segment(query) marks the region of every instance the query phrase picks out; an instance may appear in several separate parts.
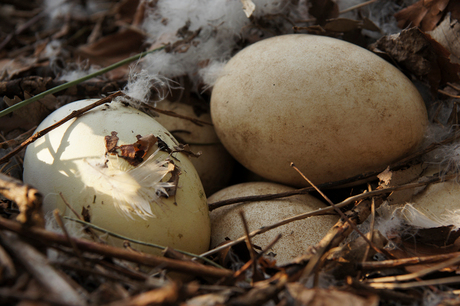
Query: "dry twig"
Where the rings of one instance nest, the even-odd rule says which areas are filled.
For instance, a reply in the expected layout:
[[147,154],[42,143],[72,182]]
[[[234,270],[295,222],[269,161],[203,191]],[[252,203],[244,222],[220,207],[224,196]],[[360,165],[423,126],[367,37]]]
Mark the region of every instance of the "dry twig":
[[43,227],[45,223],[42,210],[42,196],[37,189],[36,189],[24,184],[20,181],[0,173],[0,194],[15,202],[18,206],[20,213],[17,217],[17,220],[23,224],[32,225]]
[[49,265],[47,258],[29,244],[19,239],[18,235],[10,232],[0,233],[1,242],[14,256],[34,277],[46,290],[48,294],[52,294],[53,298],[64,304],[73,305],[86,305],[85,299],[69,284],[64,276]]
[[[388,187],[383,189],[366,192],[350,197],[339,203],[335,204],[336,208],[341,208],[363,199],[375,197],[391,193],[391,192],[408,189],[412,189],[434,183],[438,183],[456,178],[459,174],[451,174],[443,177],[435,176],[421,178],[419,182],[405,184],[400,186]],[[334,207],[328,207],[326,208],[301,214],[282,220],[274,224],[265,226],[250,233],[250,238],[261,234],[273,229],[294,221],[301,220],[313,216],[333,213]],[[244,241],[245,237],[243,236],[233,241],[221,246],[215,248],[200,255],[201,256],[207,256],[218,252],[227,247],[232,246]]]
[[61,120],[50,126],[42,130],[37,132],[10,152],[1,158],[0,159],[0,164],[7,162],[12,157],[30,144],[35,141],[39,138],[68,121],[72,119],[80,116],[86,112],[98,106],[112,101],[112,99],[123,94],[120,92],[116,92],[116,93],[101,99],[79,110],[73,112]]
[[[222,277],[231,277],[234,273],[231,271],[203,265],[196,262],[187,262],[160,257],[149,254],[129,252],[130,251],[81,239],[71,238],[79,249],[84,252],[90,252],[115,258],[122,259],[147,266],[155,267],[160,266],[165,269],[189,274],[199,276],[205,276],[221,278]],[[64,246],[71,247],[69,241],[65,236],[35,227],[25,228],[16,222],[2,218],[0,218],[0,229],[12,231],[35,240],[41,241],[48,244],[56,244]]]

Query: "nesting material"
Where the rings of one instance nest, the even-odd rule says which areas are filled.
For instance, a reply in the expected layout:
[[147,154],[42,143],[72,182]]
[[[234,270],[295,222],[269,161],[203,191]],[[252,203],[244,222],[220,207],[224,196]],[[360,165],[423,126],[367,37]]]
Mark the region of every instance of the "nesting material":
[[[320,209],[327,207],[324,203],[310,195],[306,194],[266,201],[248,202],[226,206],[214,210],[210,212],[212,231],[211,246],[214,247],[225,241],[226,237],[233,240],[245,235],[243,224],[238,211],[244,211],[250,231],[272,224],[289,217],[299,214]],[[315,216],[289,223],[280,227],[257,236],[252,239],[252,243],[262,248],[267,247],[280,232],[283,237],[268,251],[274,255],[278,265],[286,264],[306,251],[308,247],[317,244],[338,220],[338,216],[326,215],[324,216]],[[211,196],[207,202],[212,203],[236,197],[271,194],[295,190],[290,187],[278,184],[266,182],[249,182],[228,187]]]
[[229,61],[213,89],[211,101],[211,114],[217,134],[228,151],[246,168],[270,180],[293,186],[306,186],[305,180],[288,166],[293,162],[314,184],[319,184],[344,179],[367,172],[383,170],[390,164],[417,149],[423,139],[428,122],[424,101],[415,87],[398,69],[369,51],[344,41],[326,37],[299,34],[274,37],[256,43],[244,49]]
[[[210,224],[206,198],[199,178],[192,164],[184,153],[169,153],[178,143],[166,129],[149,116],[135,109],[118,102],[112,102],[98,107],[75,119],[71,120],[29,145],[25,155],[24,166],[24,181],[38,189],[44,196],[44,211],[48,212],[57,209],[66,216],[75,217],[71,210],[66,206],[58,193],[62,193],[71,206],[89,222],[114,233],[145,242],[197,253],[202,253],[208,249],[210,236]],[[54,112],[39,125],[37,131],[46,128],[71,113],[98,100],[83,100],[66,105]],[[132,243],[133,248],[148,252],[159,254],[160,250]],[[108,243],[117,246],[122,246],[123,240],[107,237]],[[127,158],[133,150],[137,151],[134,160]],[[112,146],[112,153],[107,153]]]

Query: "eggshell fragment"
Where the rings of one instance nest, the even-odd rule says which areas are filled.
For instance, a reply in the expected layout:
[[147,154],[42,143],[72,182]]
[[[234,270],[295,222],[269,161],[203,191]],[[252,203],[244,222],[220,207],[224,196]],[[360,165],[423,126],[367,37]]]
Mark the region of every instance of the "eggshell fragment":
[[[431,184],[423,188],[420,188],[413,192],[414,194],[408,205],[404,206],[401,211],[403,216],[411,225],[428,228],[433,227],[448,226],[453,225],[457,228],[460,228],[460,183],[455,179],[443,182]],[[435,167],[430,167],[425,171],[424,176],[430,176],[438,173],[439,168]]]
[[422,98],[412,83],[397,69],[371,52],[352,44],[337,39],[311,35],[297,34],[278,36],[260,41],[242,50],[230,60],[213,88],[211,103],[211,115],[218,136],[231,155],[250,170],[270,180],[294,186],[306,186],[304,179],[289,166],[292,161],[313,183],[318,184],[345,179],[366,172],[383,170],[390,164],[415,150],[421,142],[427,125],[427,112]]
[[[155,119],[168,130],[183,144],[189,144],[190,150],[195,153],[202,152],[198,158],[191,157],[190,159],[198,173],[206,193],[209,195],[227,186],[229,180],[233,170],[234,160],[221,143],[214,130],[213,126],[207,125],[200,126],[186,119],[170,116],[161,113]],[[171,102],[167,100],[163,100],[157,103],[157,108],[170,111],[174,111],[176,114],[181,115],[211,123],[212,121],[208,113],[201,114],[200,116],[196,115],[192,106],[178,102]]]
[[[327,207],[324,203],[310,195],[306,194],[272,200],[240,203],[221,207],[210,212],[212,230],[211,247],[215,247],[221,243],[227,238],[234,240],[245,235],[243,224],[238,211],[244,212],[250,231],[269,225],[298,214],[325,208]],[[289,223],[280,227],[257,236],[252,239],[253,244],[266,248],[280,232],[283,237],[268,251],[273,253],[278,265],[286,264],[304,252],[308,247],[316,244],[321,240],[331,227],[335,225],[339,218],[333,215],[326,215],[322,216],[315,216]],[[268,182],[251,182],[230,186],[209,197],[208,202],[211,203],[237,197],[272,194],[290,191],[295,189],[287,186]]]
[[[197,173],[186,155],[182,153],[171,153],[166,152],[178,144],[168,131],[149,116],[136,109],[115,101],[96,108],[75,119],[71,120],[50,132],[27,147],[24,163],[24,181],[38,189],[44,196],[44,211],[49,212],[57,208],[66,216],[76,217],[60,198],[60,192],[74,209],[88,221],[111,232],[148,243],[152,243],[195,253],[202,253],[208,249],[210,237],[210,223],[205,194]],[[122,157],[121,146],[127,145],[129,150],[138,140],[137,135],[152,140],[143,160],[139,165],[132,165]],[[37,131],[46,128],[76,110],[97,100],[82,100],[64,106],[51,114],[38,126]],[[161,250],[133,243],[130,246],[142,251],[159,254]],[[107,237],[108,244],[122,246],[123,240],[111,237]],[[106,154],[110,143],[119,147],[116,154]],[[159,140],[169,148],[158,149]]]

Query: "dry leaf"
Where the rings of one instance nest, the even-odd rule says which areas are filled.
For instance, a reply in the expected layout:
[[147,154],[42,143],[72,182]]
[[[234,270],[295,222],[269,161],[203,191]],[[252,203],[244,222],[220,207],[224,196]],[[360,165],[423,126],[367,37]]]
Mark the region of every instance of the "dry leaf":
[[447,7],[446,11],[451,15],[451,19],[454,20],[460,20],[460,1],[456,1],[452,0],[453,1],[450,1]]
[[191,299],[190,299],[184,304],[187,306],[204,306],[202,305],[211,306],[218,306],[225,305],[225,304],[230,298],[232,296],[238,293],[235,288],[235,289],[227,289],[214,293],[200,295]]
[[[325,268],[325,270],[332,274],[337,279],[344,279],[348,276],[352,276],[357,275],[358,271],[356,268],[356,263],[364,261],[364,255],[368,247],[369,251],[365,260],[368,261],[377,253],[373,248],[369,248],[368,242],[361,236],[337,249],[339,251],[334,252],[331,257]],[[388,242],[387,238],[377,230],[373,230],[372,243],[379,249],[383,249]],[[365,235],[369,238],[368,234]]]
[[[449,226],[434,228],[422,228],[407,226],[404,231],[404,234],[393,241],[397,247],[388,250],[388,251],[394,259],[403,259],[413,257],[434,256],[438,255],[442,256],[449,253],[458,252],[460,248],[459,239],[460,231],[452,231],[453,226]],[[415,272],[424,269],[433,265],[434,264],[425,264],[411,265],[403,267],[409,272]],[[458,270],[458,265],[444,269],[447,270]]]
[[145,15],[145,10],[144,6],[146,1],[132,0],[123,0],[118,2],[113,9],[116,13],[116,16],[119,22],[123,22],[131,24],[131,23],[140,24],[141,20],[136,20],[136,18],[139,18],[138,14],[142,13],[142,19]]
[[337,4],[334,0],[311,0],[310,3],[309,14],[316,18],[316,23],[320,25],[325,25],[328,19],[337,18],[339,15],[339,8]]
[[450,0],[421,0],[416,3],[406,8],[395,14],[395,18],[396,18],[398,22],[398,26],[401,28],[414,27],[419,27],[423,31],[430,31],[434,29],[443,16],[443,12],[446,8]]
[[402,31],[398,34],[383,37],[369,47],[371,50],[377,53],[382,52],[386,53],[390,58],[404,69],[420,79],[427,82],[430,86],[433,94],[436,94],[440,85],[444,85],[448,82],[456,82],[460,80],[458,74],[460,71],[460,65],[450,62],[449,57],[450,53],[441,45],[434,40],[428,35],[415,28]]
[[[132,55],[144,51],[142,47],[145,37],[137,31],[130,29],[126,29],[117,33],[103,37],[97,41],[95,43],[79,47],[76,52],[78,56],[89,59],[91,64],[94,64],[100,66],[105,67],[127,58]],[[128,65],[125,65],[109,72],[108,71],[109,78],[112,80],[123,78],[128,75],[129,69]]]
[[450,52],[450,60],[454,63],[460,64],[460,22],[457,20],[452,20],[450,16],[447,16],[441,23],[441,24],[432,31],[428,32],[427,33],[447,50]]
[[356,20],[344,18],[337,18],[335,19],[331,19],[327,20],[327,22],[324,26],[324,30],[332,32],[347,32],[359,29],[363,29],[380,32],[380,30],[377,25],[376,25],[370,20],[366,18],[362,20]]
[[[22,129],[29,129],[34,126],[40,124],[43,119],[50,114],[56,104],[56,99],[54,95],[48,95],[43,98],[27,106],[14,111],[14,115],[22,119],[8,128],[15,129],[17,128]],[[7,106],[11,106],[23,101],[20,97],[16,96],[12,99],[11,99],[4,95],[3,100]],[[27,91],[23,91],[24,100],[30,98],[33,96]]]
[[118,133],[114,131],[112,131],[111,134],[111,136],[105,136],[105,141],[106,151],[108,152],[112,152],[116,147],[119,139],[117,136]]
[[330,289],[321,289],[319,288],[309,289],[298,283],[288,283],[286,286],[290,295],[299,305],[320,306],[333,306],[337,305],[346,306],[375,306],[379,305],[379,298],[375,295],[370,295],[367,297],[362,297],[348,292]]
[[131,165],[136,166],[143,162],[144,158],[151,147],[157,143],[157,138],[152,134],[144,136],[137,135],[136,137],[138,140],[133,144],[117,146],[117,143],[119,139],[117,136],[117,132],[112,131],[110,136],[105,136],[105,144],[107,153],[116,154],[120,157],[128,161]]
[[389,165],[384,171],[377,175],[377,178],[379,178],[380,182],[381,185],[385,186],[389,186],[390,182],[392,178],[392,171],[390,171]]

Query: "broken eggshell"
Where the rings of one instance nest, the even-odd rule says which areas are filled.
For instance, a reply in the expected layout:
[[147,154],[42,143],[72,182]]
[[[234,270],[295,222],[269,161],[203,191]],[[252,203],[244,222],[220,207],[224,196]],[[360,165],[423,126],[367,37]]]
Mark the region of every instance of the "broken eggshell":
[[[190,159],[198,173],[206,193],[211,194],[227,186],[233,170],[234,160],[221,143],[216,134],[213,127],[209,125],[198,125],[189,120],[159,113],[159,117],[154,118],[162,125],[180,142],[184,144],[188,144],[191,151],[195,153],[202,152],[198,158],[192,157]],[[171,102],[167,100],[163,100],[157,103],[157,108],[164,110],[172,111],[179,115],[185,116],[207,122],[212,123],[209,113],[205,113],[198,116],[194,111],[192,106],[178,102]]]
[[[49,212],[57,208],[66,216],[76,217],[59,196],[60,192],[72,208],[89,222],[109,231],[134,239],[195,253],[202,253],[208,249],[210,237],[210,223],[205,194],[199,178],[192,164],[183,152],[170,153],[178,144],[168,131],[152,118],[138,110],[127,106],[120,102],[112,101],[65,123],[28,146],[24,161],[24,181],[38,189],[44,196],[44,211]],[[49,115],[38,127],[37,132],[55,123],[71,113],[98,100],[82,100],[64,106]],[[133,248],[155,254],[161,254],[158,249],[132,243]],[[123,240],[108,236],[108,243],[117,246],[122,246]]]
[[314,184],[318,184],[346,179],[363,173],[383,170],[390,164],[417,149],[423,138],[428,123],[426,107],[422,98],[412,82],[393,66],[376,55],[358,46],[336,39],[314,35],[296,34],[278,36],[260,41],[240,51],[227,63],[213,88],[211,100],[211,114],[216,133],[230,154],[246,168],[272,181],[294,186],[306,186],[305,180],[289,166],[292,161]]
[[[460,183],[455,179],[443,182],[430,184],[424,187],[416,189],[413,193],[412,199],[408,200],[408,204],[400,205],[400,212],[406,221],[411,225],[424,228],[429,228],[453,225],[455,229],[460,228]],[[440,167],[432,166],[425,170],[424,176],[438,175]]]
[[[243,224],[239,212],[243,210],[250,232],[262,227],[270,225],[287,218],[295,215],[328,207],[318,199],[308,194],[305,194],[265,201],[246,202],[224,206],[210,212],[212,230],[211,247],[215,247],[229,239],[234,240],[245,235]],[[278,265],[286,264],[305,252],[309,246],[315,246],[335,224],[339,218],[333,215],[324,215],[320,216],[314,216],[287,224],[252,238],[253,244],[265,249],[279,233],[283,234],[281,238],[267,253],[273,255]],[[210,197],[207,202],[212,203],[232,198],[248,196],[272,194],[296,190],[294,188],[269,182],[250,182],[231,186],[219,191]]]

